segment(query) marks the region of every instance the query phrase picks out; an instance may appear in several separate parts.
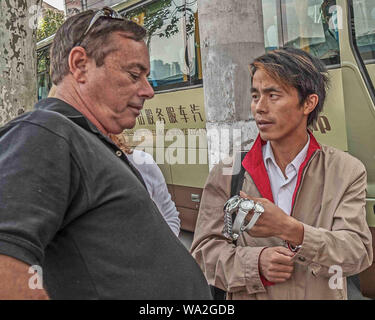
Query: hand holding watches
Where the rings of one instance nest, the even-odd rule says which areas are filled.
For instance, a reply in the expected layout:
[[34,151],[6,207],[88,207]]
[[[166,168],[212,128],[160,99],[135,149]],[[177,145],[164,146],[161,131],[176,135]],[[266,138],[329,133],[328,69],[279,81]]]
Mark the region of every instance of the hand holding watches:
[[[264,211],[262,204],[256,203],[252,200],[242,198],[237,195],[227,201],[224,206],[224,227],[223,234],[228,238],[233,240],[237,240],[242,231],[249,230],[253,227],[260,216]],[[251,210],[254,210],[254,214],[252,218],[248,224],[244,226],[244,222],[247,215]],[[234,222],[232,222],[232,215],[238,211],[235,218]]]
[[[237,195],[231,198],[225,203],[224,208],[224,226],[223,233],[226,238],[236,241],[241,233],[244,231],[250,230],[256,223],[259,218],[264,211],[264,207],[261,203],[257,202],[256,203],[252,200],[242,198]],[[298,245],[294,247],[286,241],[284,241],[286,247],[290,249],[293,252],[297,252],[303,245]],[[244,222],[247,215],[251,210],[254,210],[253,216],[247,225],[244,225]],[[233,214],[236,214],[235,218],[233,223]]]

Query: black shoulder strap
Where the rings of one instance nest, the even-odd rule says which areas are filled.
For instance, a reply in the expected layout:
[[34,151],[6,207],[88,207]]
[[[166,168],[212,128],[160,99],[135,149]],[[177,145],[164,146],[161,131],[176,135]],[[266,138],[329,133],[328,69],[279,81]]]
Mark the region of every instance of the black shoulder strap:
[[241,158],[240,171],[236,174],[232,175],[231,184],[231,197],[233,197],[235,195],[239,195],[240,190],[241,191],[244,179],[245,169],[242,165],[242,162],[247,153],[247,151],[241,151],[241,155],[240,160]]
[[[239,165],[240,169],[238,173],[232,175],[231,184],[231,197],[235,196],[233,195],[238,195],[242,188],[243,183],[244,179],[245,170],[243,166],[242,167],[242,162],[244,158],[247,153],[247,151],[242,151],[241,154],[240,158],[234,158],[234,161],[241,161],[240,164],[236,163],[235,162],[233,166]],[[226,300],[226,292],[216,287],[210,285],[211,293],[213,297],[214,300]],[[234,220],[236,215],[237,214],[233,213],[233,222]],[[236,241],[233,242],[236,243]]]

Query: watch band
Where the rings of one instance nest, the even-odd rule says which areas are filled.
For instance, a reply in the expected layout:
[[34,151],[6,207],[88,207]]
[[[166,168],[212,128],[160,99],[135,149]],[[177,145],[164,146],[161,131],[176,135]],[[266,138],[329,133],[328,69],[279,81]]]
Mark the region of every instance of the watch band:
[[247,225],[242,227],[241,230],[242,231],[246,230],[250,230],[255,224],[261,215],[264,211],[264,208],[262,204],[258,202],[254,204],[254,213],[252,218],[250,221]]
[[232,232],[233,234],[233,239],[235,240],[238,238],[241,231],[241,228],[248,213],[248,211],[245,211],[239,207],[237,215],[233,224]]
[[241,231],[250,230],[255,224],[261,215],[263,213],[256,211],[255,211],[253,215],[253,216],[250,221],[246,226],[242,226],[241,229]]

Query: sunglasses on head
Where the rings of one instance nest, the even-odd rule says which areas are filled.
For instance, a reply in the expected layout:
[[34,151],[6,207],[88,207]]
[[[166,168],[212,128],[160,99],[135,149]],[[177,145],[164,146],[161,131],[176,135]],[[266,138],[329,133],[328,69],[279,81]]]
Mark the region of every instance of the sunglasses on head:
[[124,17],[123,17],[116,11],[109,7],[103,7],[102,9],[97,11],[91,20],[88,26],[85,31],[80,38],[76,43],[74,46],[79,46],[82,42],[84,38],[88,33],[97,20],[102,17],[115,19],[120,20],[124,20]]

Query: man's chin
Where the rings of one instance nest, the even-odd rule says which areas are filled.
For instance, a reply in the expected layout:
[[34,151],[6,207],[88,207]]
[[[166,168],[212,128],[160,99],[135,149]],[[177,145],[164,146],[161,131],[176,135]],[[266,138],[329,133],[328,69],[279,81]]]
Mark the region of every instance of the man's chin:
[[136,123],[136,119],[132,120],[129,119],[125,122],[121,123],[121,127],[122,131],[121,132],[127,129],[133,129],[135,127]]
[[121,134],[124,130],[129,129],[131,129],[135,127],[136,122],[135,121],[133,122],[129,121],[124,123],[119,123],[115,125],[109,126],[109,128],[107,130],[108,132],[116,135],[117,134]]
[[272,140],[271,138],[270,140],[270,135],[266,133],[262,132],[259,132],[260,136],[260,138],[264,141]]

